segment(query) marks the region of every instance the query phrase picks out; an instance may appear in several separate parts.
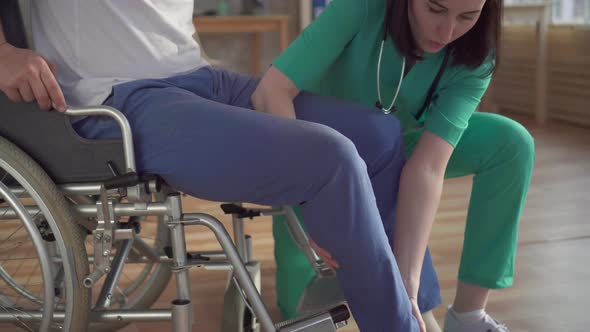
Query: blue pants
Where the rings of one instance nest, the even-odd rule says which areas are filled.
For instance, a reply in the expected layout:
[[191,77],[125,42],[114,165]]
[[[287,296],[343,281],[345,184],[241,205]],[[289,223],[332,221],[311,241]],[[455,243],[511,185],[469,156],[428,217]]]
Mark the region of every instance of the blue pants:
[[[237,201],[268,205],[300,205],[306,228],[312,238],[331,253],[341,266],[337,273],[348,303],[359,326],[364,331],[419,331],[390,245],[400,172],[405,160],[399,124],[394,117],[384,115],[373,109],[303,92],[294,101],[298,121],[253,111],[250,98],[258,82],[255,78],[206,67],[188,74],[162,79],[152,79],[130,82],[114,86],[112,96],[104,103],[122,111],[130,122],[133,133],[138,172],[158,174],[178,190],[200,198],[216,201]],[[92,117],[75,123],[76,130],[85,138],[120,138],[119,129],[111,119]],[[421,297],[439,301],[439,290],[432,264],[428,259]]]

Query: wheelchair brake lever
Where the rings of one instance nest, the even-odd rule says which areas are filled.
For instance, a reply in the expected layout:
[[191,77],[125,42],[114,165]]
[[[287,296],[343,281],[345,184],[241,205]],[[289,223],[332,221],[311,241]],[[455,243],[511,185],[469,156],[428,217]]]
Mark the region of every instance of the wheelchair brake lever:
[[[145,174],[139,175],[135,172],[130,172],[122,174],[118,171],[117,167],[114,162],[110,161],[106,163],[113,177],[104,181],[105,189],[118,189],[121,191],[128,187],[135,186],[141,183],[146,183],[146,191],[151,192],[156,192],[160,191],[162,184],[162,180],[159,176],[152,174]],[[123,197],[125,192],[120,192]]]
[[140,178],[136,172],[129,172],[124,174],[118,175],[104,181],[104,185],[106,190],[113,189],[117,189],[131,187],[136,185],[140,183]]

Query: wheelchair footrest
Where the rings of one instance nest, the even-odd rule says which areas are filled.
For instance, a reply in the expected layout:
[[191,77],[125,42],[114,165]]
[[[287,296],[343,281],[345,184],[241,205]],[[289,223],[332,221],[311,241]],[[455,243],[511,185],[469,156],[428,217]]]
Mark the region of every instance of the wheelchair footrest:
[[295,319],[277,324],[277,331],[282,332],[322,332],[335,331],[339,328],[345,326],[350,317],[350,313],[346,305],[340,305],[322,313],[302,318]]
[[259,211],[254,210],[245,208],[236,204],[228,203],[224,204],[221,204],[221,208],[225,214],[234,214],[238,216],[240,218],[248,218],[253,219],[251,218],[257,217],[261,215],[261,212]]
[[313,277],[307,285],[297,304],[296,311],[299,316],[304,316],[311,313],[314,313],[323,311],[345,302],[345,298],[338,280],[336,274],[333,272],[329,274],[319,274]]

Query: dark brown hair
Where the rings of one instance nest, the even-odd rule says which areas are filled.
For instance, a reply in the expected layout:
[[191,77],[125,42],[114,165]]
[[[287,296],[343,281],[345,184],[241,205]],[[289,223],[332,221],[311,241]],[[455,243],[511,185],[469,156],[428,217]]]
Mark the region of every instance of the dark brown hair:
[[[499,62],[499,50],[501,34],[501,25],[503,0],[486,0],[479,18],[475,24],[467,33],[448,45],[449,49],[453,56],[453,65],[463,65],[470,69],[474,69],[482,65],[490,56],[492,60],[492,65],[489,71],[489,75],[494,71]],[[408,10],[409,2],[414,0],[387,0],[387,7],[385,21],[385,28],[388,34],[392,39],[395,46],[402,55],[409,59],[416,60],[421,60],[411,29],[408,14]]]

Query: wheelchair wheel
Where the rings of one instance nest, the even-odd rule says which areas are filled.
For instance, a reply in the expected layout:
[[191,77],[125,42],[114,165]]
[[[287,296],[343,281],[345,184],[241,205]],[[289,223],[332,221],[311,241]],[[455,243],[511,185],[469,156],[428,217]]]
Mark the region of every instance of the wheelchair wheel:
[[[125,264],[115,291],[111,304],[108,309],[148,309],[156,301],[167,286],[172,273],[169,264],[141,260],[141,253],[133,246]],[[160,255],[164,254],[164,247],[169,245],[170,238],[168,228],[161,218],[150,217],[146,220],[132,217],[126,223],[136,223],[139,230],[138,238]],[[109,322],[107,323],[90,321],[89,332],[104,332],[119,329],[127,325],[128,323]],[[93,303],[98,295],[104,282],[104,278],[91,290],[94,296]],[[93,241],[90,236],[85,240],[89,256],[93,253],[92,245]]]
[[[77,226],[66,200],[45,172],[27,155],[15,145],[0,136],[0,309],[0,330],[4,324],[13,324],[27,331],[86,331],[89,308],[89,291],[83,287],[83,280],[89,272],[88,261],[85,253],[82,229]],[[54,316],[43,315],[48,310],[53,310]]]

